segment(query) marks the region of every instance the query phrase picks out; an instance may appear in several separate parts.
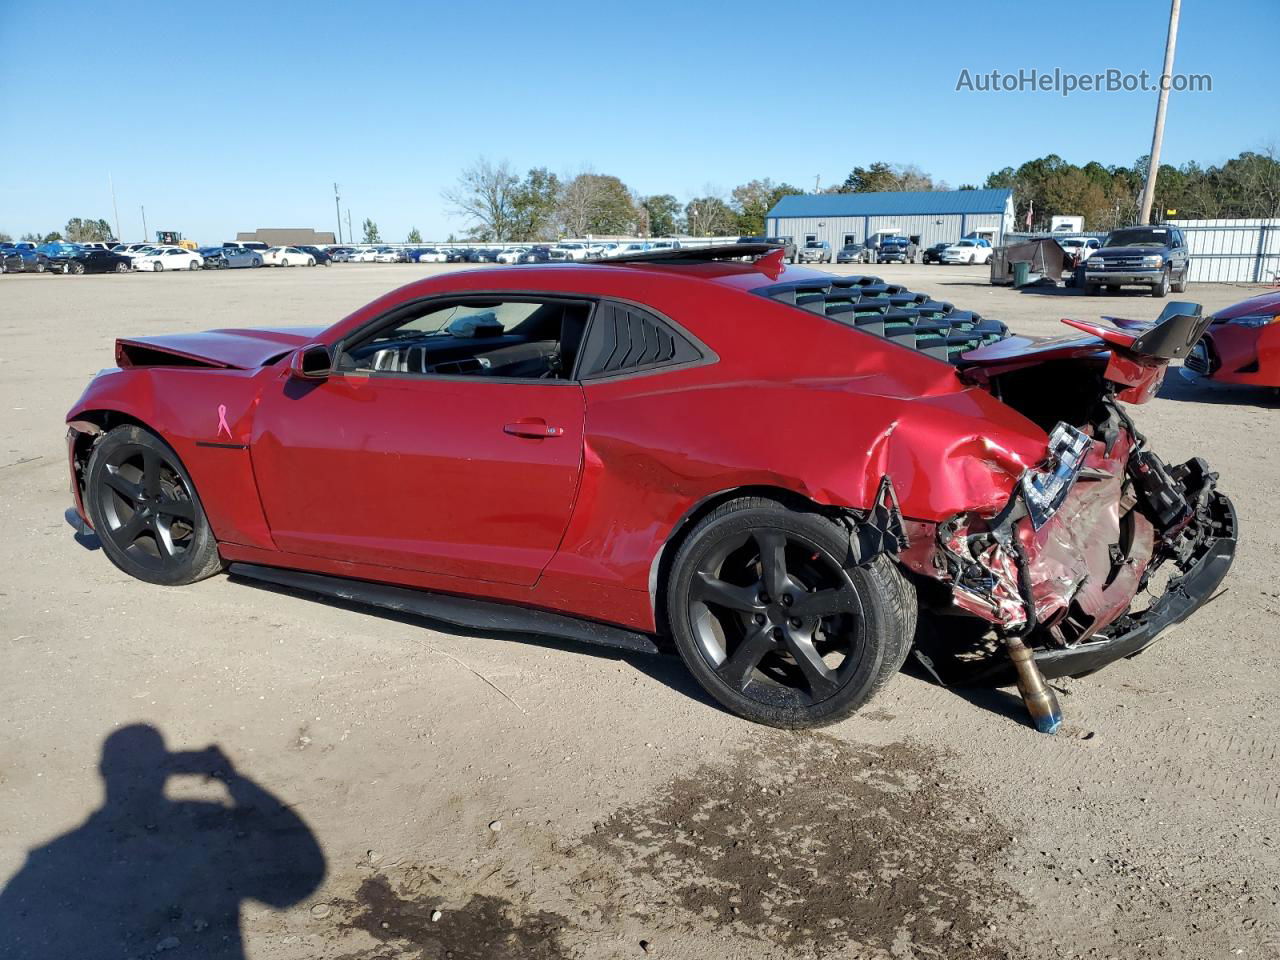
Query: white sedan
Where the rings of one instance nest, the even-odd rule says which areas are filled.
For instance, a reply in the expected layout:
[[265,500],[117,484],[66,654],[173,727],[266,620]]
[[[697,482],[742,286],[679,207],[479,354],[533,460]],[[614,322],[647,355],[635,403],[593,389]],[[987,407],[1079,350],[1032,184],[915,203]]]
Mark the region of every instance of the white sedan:
[[521,255],[529,250],[527,247],[520,246],[507,248],[497,255],[496,262],[503,264],[517,264]]
[[447,254],[436,248],[424,248],[419,250],[413,255],[413,259],[419,263],[443,263],[447,262]]
[[262,252],[262,261],[264,265],[285,267],[294,266],[315,266],[315,257],[295,247],[281,246],[273,246]]
[[166,270],[193,270],[202,269],[204,262],[203,258],[199,253],[176,247],[164,247],[150,250],[145,255],[134,257],[132,262],[135,269],[141,271],[162,272]]
[[375,262],[379,251],[371,248],[357,250],[349,256],[349,262]]
[[991,247],[980,244],[976,241],[968,239],[963,239],[943,250],[939,258],[943,264],[985,264],[989,262],[993,251]]

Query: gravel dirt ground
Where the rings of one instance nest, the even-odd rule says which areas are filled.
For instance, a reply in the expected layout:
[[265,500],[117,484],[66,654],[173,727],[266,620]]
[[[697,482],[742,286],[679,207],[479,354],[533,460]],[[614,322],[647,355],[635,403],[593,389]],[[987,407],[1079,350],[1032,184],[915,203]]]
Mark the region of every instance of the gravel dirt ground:
[[[131,954],[87,949],[58,956],[317,958],[697,958],[1280,957],[1280,798],[1276,626],[1280,619],[1280,527],[1275,514],[1277,400],[1263,391],[1191,386],[1172,374],[1156,401],[1134,412],[1165,459],[1206,456],[1237,505],[1244,537],[1224,594],[1142,656],[1059,686],[1068,724],[1056,738],[1033,732],[1013,691],[948,690],[905,672],[863,713],[823,732],[785,733],[750,725],[711,705],[675,659],[628,657],[572,645],[468,634],[215,578],[187,588],[161,588],[126,578],[69,526],[63,416],[92,374],[111,363],[113,337],[242,325],[327,324],[385,290],[444,267],[337,265],[332,268],[80,277],[2,276],[0,291],[0,884],[0,957],[44,955],[12,948],[4,916],[71,941],[86,916],[150,917]],[[885,265],[880,275],[1002,319],[1020,333],[1058,333],[1060,315],[1155,317],[1162,303],[1136,293],[1104,297],[990,288],[981,269]],[[1259,291],[1203,284],[1186,295],[1214,310]]]

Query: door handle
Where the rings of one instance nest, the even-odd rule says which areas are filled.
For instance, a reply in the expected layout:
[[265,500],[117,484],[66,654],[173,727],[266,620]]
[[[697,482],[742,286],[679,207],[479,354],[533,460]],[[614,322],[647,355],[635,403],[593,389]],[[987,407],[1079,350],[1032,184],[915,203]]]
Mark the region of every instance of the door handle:
[[542,418],[528,418],[505,424],[503,430],[507,434],[519,437],[535,439],[541,439],[561,436],[564,432],[563,428],[549,425]]

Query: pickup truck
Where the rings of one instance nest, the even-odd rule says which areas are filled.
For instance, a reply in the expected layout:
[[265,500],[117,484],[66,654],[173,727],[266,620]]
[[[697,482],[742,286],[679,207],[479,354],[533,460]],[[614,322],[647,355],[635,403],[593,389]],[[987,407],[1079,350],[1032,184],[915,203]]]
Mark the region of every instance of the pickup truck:
[[1189,253],[1181,230],[1167,225],[1125,227],[1109,233],[1101,248],[1094,252],[1083,264],[1085,290],[1089,294],[1098,294],[1104,286],[1109,292],[1117,291],[1124,285],[1148,286],[1153,297],[1163,298],[1171,291],[1180,293],[1185,291],[1189,269]]

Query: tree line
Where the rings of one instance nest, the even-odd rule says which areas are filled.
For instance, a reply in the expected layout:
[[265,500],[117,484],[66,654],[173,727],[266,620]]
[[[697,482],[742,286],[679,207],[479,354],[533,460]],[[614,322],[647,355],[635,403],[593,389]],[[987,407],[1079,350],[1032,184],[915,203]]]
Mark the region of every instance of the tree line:
[[[565,178],[541,166],[520,174],[508,163],[481,158],[462,171],[456,184],[443,193],[452,212],[468,222],[467,239],[481,242],[548,241],[567,236],[604,235],[663,236],[759,236],[765,232],[765,213],[785,195],[804,193],[796,185],[757,178],[725,192],[709,188],[683,203],[672,193],[642,194],[629,188],[619,177],[589,171]],[[1046,230],[1054,215],[1083,215],[1086,230],[1103,231],[1135,222],[1149,158],[1142,156],[1130,166],[1109,166],[1093,161],[1078,166],[1052,154],[992,172],[981,186],[1014,189],[1016,224],[1023,229],[1030,212],[1032,230]],[[1180,166],[1162,165],[1157,177],[1154,219],[1280,218],[1280,160],[1274,147],[1259,152],[1245,151],[1216,167],[1190,162]],[[828,193],[951,189],[917,166],[877,162],[853,168],[844,180],[825,188]],[[71,218],[62,231],[24,234],[20,239],[36,242],[114,240],[114,232],[106,219]],[[375,221],[367,218],[363,225],[364,243],[383,242]],[[414,227],[406,242],[421,243],[421,233]],[[977,189],[974,184],[962,184],[958,189]]]

